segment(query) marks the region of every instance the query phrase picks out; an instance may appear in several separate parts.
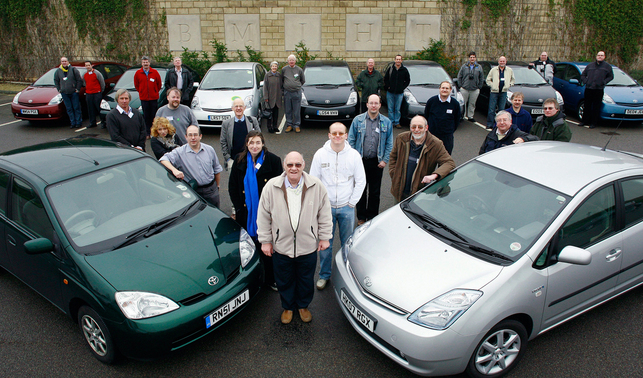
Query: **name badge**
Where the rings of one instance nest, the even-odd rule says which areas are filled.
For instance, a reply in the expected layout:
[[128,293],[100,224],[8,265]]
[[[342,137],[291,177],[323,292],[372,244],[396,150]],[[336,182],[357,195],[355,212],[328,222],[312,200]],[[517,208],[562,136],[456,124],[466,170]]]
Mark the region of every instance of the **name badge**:
[[294,78],[297,78],[299,75],[298,74],[294,74]]
[[451,109],[447,109],[446,112],[448,114],[452,114],[453,112],[453,110]]
[[259,170],[261,166],[260,162],[259,164],[258,162],[255,166],[255,169]]
[[505,78],[504,77],[499,80],[504,81],[505,81]]
[[173,121],[173,119],[174,121],[173,116],[168,116],[165,118],[169,121]]
[[64,77],[63,80],[65,81],[69,78],[66,77]]
[[150,81],[152,82],[156,81],[152,78],[150,78]]
[[379,127],[375,129],[376,134],[377,133],[380,133],[380,131]]

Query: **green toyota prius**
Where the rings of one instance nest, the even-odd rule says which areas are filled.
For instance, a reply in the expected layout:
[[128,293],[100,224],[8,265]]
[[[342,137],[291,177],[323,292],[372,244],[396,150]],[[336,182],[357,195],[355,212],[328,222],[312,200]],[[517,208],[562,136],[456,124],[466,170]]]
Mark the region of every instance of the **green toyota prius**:
[[178,180],[153,158],[140,151],[95,138],[74,138],[15,150],[0,154],[0,233],[3,241],[0,245],[0,266],[24,282],[76,321],[93,355],[103,363],[111,363],[120,354],[133,358],[152,358],[187,345],[219,327],[243,309],[260,290],[263,272],[252,240],[244,229],[218,209],[207,204],[185,182]]

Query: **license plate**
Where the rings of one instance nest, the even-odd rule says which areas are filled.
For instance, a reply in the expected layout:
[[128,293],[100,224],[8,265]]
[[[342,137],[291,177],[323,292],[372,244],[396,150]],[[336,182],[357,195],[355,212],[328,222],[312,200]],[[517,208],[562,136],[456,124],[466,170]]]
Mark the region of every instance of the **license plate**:
[[249,300],[249,290],[247,290],[235,298],[219,308],[210,314],[206,316],[205,320],[206,324],[206,329],[210,328],[215,324],[231,314]]
[[347,294],[346,295],[342,288],[341,293],[341,298],[342,304],[346,307],[353,317],[365,327],[372,332],[374,332],[376,321],[372,319],[366,314],[355,306],[350,299]]
[[36,115],[38,114],[38,110],[32,109],[21,109],[21,114],[25,114]]
[[544,114],[544,110],[541,108],[535,108],[531,110],[531,114]]
[[226,120],[232,116],[229,115],[209,115],[208,118],[209,121],[222,121]]
[[338,115],[338,111],[336,110],[318,110],[317,113],[317,115],[322,116],[336,116]]
[[626,111],[625,109],[625,114],[630,115],[643,115],[643,109],[627,109]]

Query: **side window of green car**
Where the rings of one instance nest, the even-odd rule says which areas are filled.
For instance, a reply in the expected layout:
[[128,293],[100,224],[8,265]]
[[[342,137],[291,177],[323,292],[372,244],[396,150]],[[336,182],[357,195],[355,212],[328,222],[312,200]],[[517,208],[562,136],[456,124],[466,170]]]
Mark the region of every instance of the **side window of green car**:
[[11,198],[11,219],[29,230],[36,235],[53,240],[53,228],[47,215],[41,200],[34,190],[26,183],[18,178],[14,178],[12,187]]
[[5,215],[7,214],[7,195],[9,180],[9,174],[5,172],[0,171],[0,214]]

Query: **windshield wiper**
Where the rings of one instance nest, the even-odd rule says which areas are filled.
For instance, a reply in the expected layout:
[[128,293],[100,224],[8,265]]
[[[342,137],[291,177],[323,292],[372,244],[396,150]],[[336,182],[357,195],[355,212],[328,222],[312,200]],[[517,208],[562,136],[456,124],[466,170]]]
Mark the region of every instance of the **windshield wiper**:
[[213,87],[211,88],[201,88],[199,89],[208,90],[235,90],[238,88],[230,87]]
[[410,85],[414,86],[418,86],[431,87],[439,87],[439,84],[433,83],[417,83],[413,84]]
[[501,259],[507,261],[513,261],[513,260],[504,255],[503,255],[492,250],[484,247],[467,242],[462,242],[454,241],[454,243],[465,246],[466,247],[474,251],[483,253],[487,255]]
[[337,84],[321,83],[317,84],[311,84],[311,86],[324,87],[336,87],[339,85]]
[[410,209],[408,203],[403,204],[403,210],[416,216],[422,220],[436,227],[440,228],[450,233],[459,239],[463,242],[468,243],[467,239],[465,238],[457,232],[453,230],[443,223],[425,213],[420,213]]

